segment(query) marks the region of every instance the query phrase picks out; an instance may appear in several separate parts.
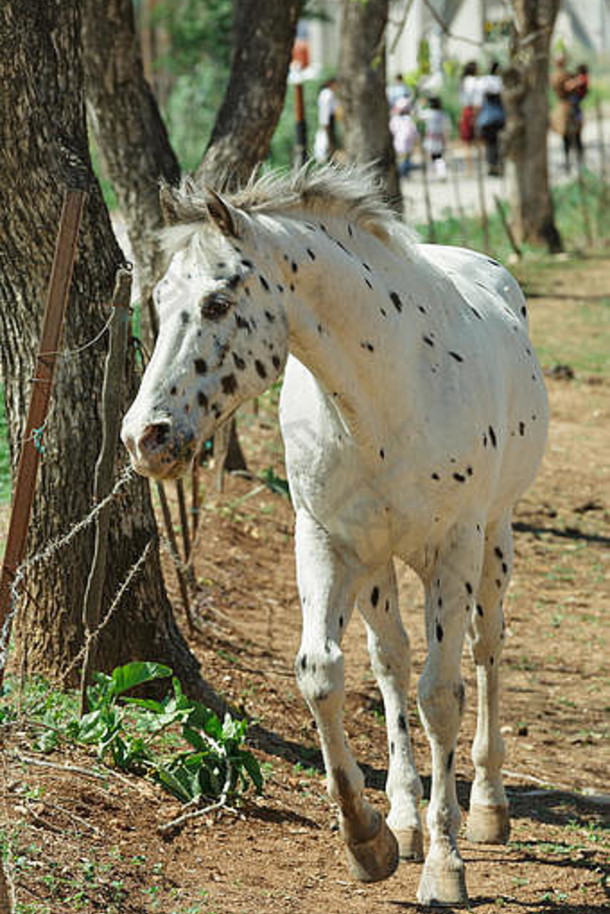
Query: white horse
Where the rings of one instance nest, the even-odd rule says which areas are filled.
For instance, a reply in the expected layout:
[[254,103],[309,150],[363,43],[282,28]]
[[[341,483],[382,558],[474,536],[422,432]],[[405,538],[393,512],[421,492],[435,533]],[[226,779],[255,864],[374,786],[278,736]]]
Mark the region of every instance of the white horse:
[[[423,790],[414,763],[408,727],[409,642],[400,620],[393,557],[398,556],[416,571],[424,586],[428,654],[418,686],[418,703],[432,751],[432,790],[427,819],[430,842],[418,892],[419,903],[449,905],[467,902],[464,865],[455,842],[461,819],[456,796],[454,752],[465,699],[459,664],[466,635],[477,668],[478,720],[472,753],[475,772],[466,835],[475,842],[506,842],[509,831],[508,803],[500,778],[504,752],[499,723],[498,671],[503,639],[502,602],[512,571],[511,510],[533,479],[545,446],[549,410],[543,378],[528,337],[526,307],[518,285],[496,260],[462,249],[417,244],[379,199],[368,171],[325,169],[289,177],[266,176],[226,199],[191,185],[164,191],[169,269],[155,291],[161,331],[138,395],[125,418],[122,435],[137,472],[159,479],[184,474],[197,448],[244,400],[261,394],[286,368],[280,410],[290,488],[296,512],[296,559],[303,618],[302,641],[295,665],[299,686],[317,722],[331,799],[337,804],[352,873],[365,882],[389,877],[400,858],[422,859],[423,847],[419,805]],[[341,642],[355,605],[365,619],[372,665],[384,700],[389,752],[387,821],[365,801],[363,775],[348,748],[343,729],[344,671]]]

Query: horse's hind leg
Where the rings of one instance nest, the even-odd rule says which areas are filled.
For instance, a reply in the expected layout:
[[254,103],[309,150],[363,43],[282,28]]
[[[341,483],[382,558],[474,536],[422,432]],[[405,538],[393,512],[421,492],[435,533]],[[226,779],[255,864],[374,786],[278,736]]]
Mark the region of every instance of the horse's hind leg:
[[438,550],[434,565],[425,578],[425,604],[428,651],[426,662],[418,684],[419,707],[430,743],[432,758],[432,787],[427,816],[430,845],[423,869],[417,897],[420,904],[447,906],[467,903],[464,865],[458,850],[456,839],[461,820],[456,791],[455,768],[455,749],[464,703],[464,688],[461,677],[460,664],[464,638],[480,574],[483,549],[483,531],[474,519],[454,528]]
[[302,642],[294,665],[299,686],[316,720],[326,770],[328,791],[331,798],[339,806],[341,831],[347,847],[348,859],[353,876],[363,881],[378,881],[391,875],[398,863],[397,841],[380,814],[364,800],[364,778],[348,747],[344,733],[342,717],[344,699],[344,662],[340,644],[354,605],[358,581],[364,569],[348,569],[335,552],[326,533],[307,512],[299,510],[296,522],[296,546],[298,583],[303,612]]
[[499,667],[503,643],[503,621],[502,600],[508,586],[512,569],[513,553],[511,522],[509,515],[486,530],[483,570],[477,595],[476,604],[468,634],[468,641],[476,666],[478,690],[477,728],[472,750],[472,758],[475,769],[475,778],[471,793],[467,832],[470,841],[483,843],[506,843],[510,829],[508,804],[501,779],[501,768],[505,755],[499,720]]
[[410,674],[410,645],[400,617],[394,568],[391,563],[375,574],[359,594],[357,606],[366,623],[368,644],[373,670],[383,698],[388,736],[389,762],[386,790],[391,807],[387,822],[398,840],[400,857],[406,860],[423,860],[422,828],[418,808],[423,792],[421,782],[416,770],[409,733],[407,703]]

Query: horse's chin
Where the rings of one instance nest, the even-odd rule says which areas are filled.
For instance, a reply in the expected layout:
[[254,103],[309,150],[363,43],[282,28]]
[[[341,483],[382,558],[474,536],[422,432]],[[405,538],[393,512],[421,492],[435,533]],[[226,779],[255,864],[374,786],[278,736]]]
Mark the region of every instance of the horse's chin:
[[192,462],[192,458],[187,461],[182,460],[178,461],[149,463],[144,461],[132,461],[132,467],[138,474],[146,478],[159,482],[181,478],[188,472]]

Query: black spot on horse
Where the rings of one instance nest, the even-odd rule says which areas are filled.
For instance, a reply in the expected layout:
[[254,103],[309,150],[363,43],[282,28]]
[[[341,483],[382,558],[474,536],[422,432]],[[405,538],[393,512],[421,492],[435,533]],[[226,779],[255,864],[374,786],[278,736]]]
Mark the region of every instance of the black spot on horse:
[[238,386],[237,380],[233,374],[229,374],[221,378],[221,387],[224,394],[229,395],[235,392]]
[[231,354],[236,368],[241,371],[245,370],[246,366],[244,359],[240,357],[237,353],[233,352]]
[[310,248],[307,248],[307,253],[311,260],[314,261],[316,258],[315,252]]
[[399,295],[394,291],[389,293],[389,296],[397,311],[401,314],[403,306]]
[[241,259],[241,264],[248,269],[252,269],[254,266],[253,262],[247,259]]
[[281,366],[281,360],[278,355],[274,354],[272,357],[272,362],[276,370],[279,370]]
[[455,360],[460,363],[464,361],[463,357],[457,353],[453,351],[449,351],[449,355]]
[[265,366],[260,360],[256,359],[255,362],[255,367],[258,375],[263,379],[267,377],[267,371]]
[[380,457],[383,461],[385,458],[385,454],[384,449],[380,449],[379,454]]
[[473,474],[473,470],[471,466],[467,466],[466,471],[466,472],[468,476],[472,476]]
[[525,305],[523,305],[520,310],[522,315],[524,319],[527,317],[527,309]]
[[380,594],[378,586],[374,586],[371,592],[371,603],[375,608],[378,604]]
[[504,558],[502,550],[498,547],[494,547],[494,553],[499,560],[501,560]]
[[241,316],[240,314],[236,313],[235,316],[235,321],[238,328],[248,330],[246,331],[251,332],[251,329],[249,321]]
[[176,386],[172,386],[170,390],[170,394],[171,396],[175,396],[177,393],[177,388]]
[[488,433],[489,431],[489,437],[492,445],[495,449],[497,446],[497,441],[495,432],[492,426],[489,426]]
[[197,396],[198,405],[207,411],[209,402],[206,394],[202,391],[198,391]]
[[302,670],[305,671],[307,668],[307,656],[304,654],[301,658],[300,665]]
[[266,309],[264,313],[268,322],[273,323],[275,322],[276,318],[274,314],[267,310]]
[[298,271],[298,264],[294,261],[292,261],[291,264],[291,268],[292,272],[296,274]]
[[436,627],[436,634],[437,640],[439,643],[443,641],[444,636],[444,632],[443,628],[441,624],[437,622]]
[[454,750],[450,750],[450,751],[447,758],[447,771],[451,771],[453,765],[454,757]]
[[269,292],[270,290],[270,286],[268,282],[265,277],[261,274],[259,274],[259,279],[262,286],[265,290],[265,291]]
[[373,290],[373,286],[372,284],[366,276],[364,279],[365,283],[369,289]]
[[407,730],[407,724],[406,719],[404,714],[400,713],[398,716],[397,724],[398,722],[398,727],[401,731],[406,732]]
[[436,481],[440,480],[440,477],[438,473],[435,472],[431,474],[431,478]]
[[506,563],[504,562],[503,561],[501,568],[502,566],[502,570],[505,575],[508,573],[508,567]]
[[457,472],[453,474],[453,478],[458,482],[463,484],[466,480],[465,476]]
[[205,360],[201,358],[197,358],[194,363],[197,374],[203,375],[207,373],[208,367],[207,369],[207,364]]
[[180,315],[181,323],[185,326],[189,324],[191,319],[191,315],[186,311],[181,311]]
[[469,595],[472,595],[473,591],[473,589],[471,583],[467,581],[466,583],[465,581],[465,586],[466,590]]
[[479,616],[482,617],[484,616],[484,611],[483,607],[479,604],[477,604],[476,608]]
[[482,316],[478,310],[472,306],[470,306],[470,309],[477,319],[482,320],[483,320]]
[[522,438],[525,434],[525,423],[521,421],[520,423],[519,421],[519,433]]
[[425,335],[424,334],[423,339],[426,344],[431,347],[434,347],[435,344],[431,338]]
[[373,344],[368,341],[364,341],[360,343],[361,347],[361,348],[365,349],[373,353],[374,349],[374,348]]

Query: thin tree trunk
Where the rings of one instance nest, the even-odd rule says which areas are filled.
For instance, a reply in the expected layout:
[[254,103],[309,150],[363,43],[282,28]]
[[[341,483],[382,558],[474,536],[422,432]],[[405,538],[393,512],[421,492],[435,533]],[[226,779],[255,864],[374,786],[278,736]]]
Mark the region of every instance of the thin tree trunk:
[[213,184],[216,188],[233,187],[247,181],[255,167],[265,159],[284,104],[288,71],[302,0],[240,0],[234,3],[234,44],[229,83],[205,154],[197,172],[198,177]]
[[561,238],[555,222],[554,210],[549,180],[547,146],[548,114],[549,49],[560,0],[513,0],[515,19],[510,65],[504,75],[504,99],[507,116],[507,124],[504,134],[504,150],[511,211],[511,226],[517,241],[546,245],[552,253],[562,250]]
[[[74,0],[7,0],[0,9],[0,64],[3,86],[0,96],[0,120],[4,133],[0,153],[0,233],[3,261],[0,273],[0,326],[1,354],[13,468],[21,438],[33,364],[61,203],[67,149],[88,165],[81,52],[81,3]],[[44,434],[44,450],[28,551],[35,554],[91,511],[92,483],[101,437],[98,409],[107,337],[94,341],[105,324],[108,311],[101,306],[111,298],[116,271],[122,260],[97,183],[92,181],[84,213],[63,341],[67,353],[60,358],[52,409]],[[27,613],[23,601],[16,631],[16,661],[29,673],[41,673],[56,681],[73,662],[83,646],[82,605],[91,555],[93,531],[90,527],[63,551],[54,553],[27,575]],[[153,549],[99,640],[99,667],[106,669],[135,658],[168,662],[192,694],[205,694],[195,658],[191,655],[175,623],[163,585],[157,549]],[[103,617],[127,573],[157,533],[146,481],[135,478],[124,490],[119,507],[112,510],[102,613]],[[70,681],[75,684],[79,668],[75,667]]]
[[154,96],[144,75],[141,51],[135,28],[132,0],[83,0],[83,40],[87,102],[92,126],[105,167],[117,196],[121,212],[126,221],[130,243],[137,261],[141,298],[149,316],[154,334],[156,327],[156,318],[152,304],[152,291],[163,270],[164,264],[155,237],[163,223],[158,196],[159,183],[161,179],[173,184],[180,180],[180,168],[170,142]]
[[364,3],[351,0],[342,0],[342,20],[339,65],[339,94],[343,115],[342,123],[345,152],[350,160],[358,162],[374,162],[389,202],[401,213],[402,209],[401,194],[391,134],[389,128],[389,113],[386,92],[386,51],[385,38],[388,16],[389,0],[368,0]]

